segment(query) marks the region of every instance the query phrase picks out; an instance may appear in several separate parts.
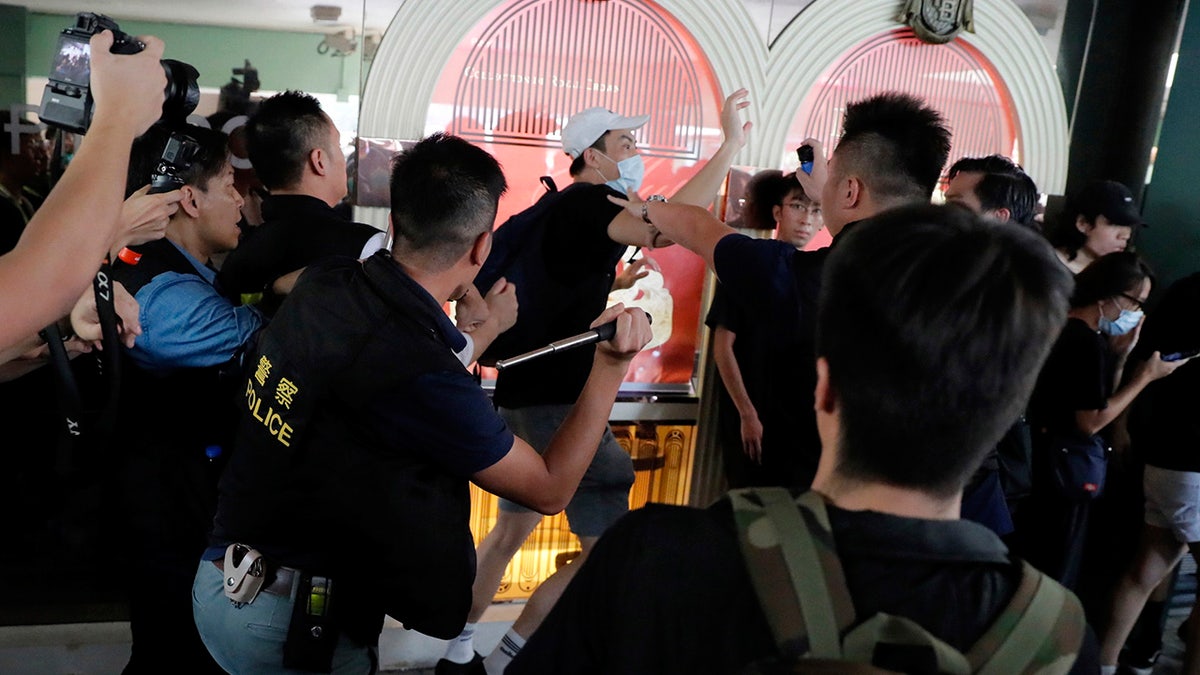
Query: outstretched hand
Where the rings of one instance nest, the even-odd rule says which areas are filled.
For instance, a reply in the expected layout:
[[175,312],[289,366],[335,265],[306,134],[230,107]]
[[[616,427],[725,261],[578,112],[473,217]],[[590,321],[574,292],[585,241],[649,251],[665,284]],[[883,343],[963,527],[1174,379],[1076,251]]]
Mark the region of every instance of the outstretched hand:
[[752,126],[751,122],[747,121],[743,122],[739,112],[749,106],[750,102],[746,99],[750,92],[745,88],[740,88],[725,99],[720,115],[722,130],[725,142],[734,144],[738,148],[744,147],[747,135]]
[[651,270],[661,271],[658,265],[652,258],[642,257],[625,264],[620,273],[615,276],[611,291],[622,290],[632,288],[637,281],[648,276]]

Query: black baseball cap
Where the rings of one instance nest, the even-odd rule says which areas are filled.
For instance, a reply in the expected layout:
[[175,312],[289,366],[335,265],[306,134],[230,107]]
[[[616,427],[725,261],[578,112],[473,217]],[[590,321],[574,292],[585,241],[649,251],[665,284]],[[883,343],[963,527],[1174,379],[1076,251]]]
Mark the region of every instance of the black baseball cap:
[[1085,185],[1076,198],[1077,212],[1093,222],[1097,215],[1103,215],[1107,220],[1115,225],[1133,227],[1146,225],[1131,192],[1124,184],[1110,180],[1094,180]]

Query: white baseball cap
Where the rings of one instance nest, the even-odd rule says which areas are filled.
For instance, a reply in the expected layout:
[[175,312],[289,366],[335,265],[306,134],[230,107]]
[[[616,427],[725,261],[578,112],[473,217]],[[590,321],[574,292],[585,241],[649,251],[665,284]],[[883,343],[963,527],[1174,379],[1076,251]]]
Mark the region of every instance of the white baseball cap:
[[561,138],[564,151],[573,158],[577,158],[587,148],[609,131],[620,129],[637,129],[645,125],[650,119],[649,115],[627,117],[619,115],[603,107],[593,107],[580,112],[572,116],[562,130]]

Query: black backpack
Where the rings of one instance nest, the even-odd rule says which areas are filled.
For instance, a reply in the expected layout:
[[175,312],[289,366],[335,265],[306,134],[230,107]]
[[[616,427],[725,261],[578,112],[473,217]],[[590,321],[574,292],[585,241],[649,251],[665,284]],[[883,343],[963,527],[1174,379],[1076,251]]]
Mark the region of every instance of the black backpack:
[[549,322],[577,296],[549,278],[543,247],[547,221],[546,217],[563,196],[579,185],[575,183],[560,192],[549,175],[539,178],[547,192],[530,207],[511,216],[494,232],[491,252],[473,283],[484,296],[501,276],[516,286],[518,305],[518,321],[514,326],[497,337],[478,360],[486,365],[545,345]]

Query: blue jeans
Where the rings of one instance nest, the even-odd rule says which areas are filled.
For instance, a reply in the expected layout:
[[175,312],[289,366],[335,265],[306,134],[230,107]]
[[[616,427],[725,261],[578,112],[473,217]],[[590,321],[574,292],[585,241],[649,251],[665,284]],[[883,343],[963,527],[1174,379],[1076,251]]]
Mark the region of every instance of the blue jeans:
[[[223,575],[211,561],[201,560],[192,590],[193,615],[202,640],[217,663],[231,674],[299,674],[303,672],[282,667],[283,647],[290,622],[296,589],[294,584],[289,598],[261,592],[253,603],[235,607],[223,593]],[[372,675],[377,672],[378,655],[376,646],[362,646],[350,641],[343,633],[334,652],[332,673],[347,675]]]

